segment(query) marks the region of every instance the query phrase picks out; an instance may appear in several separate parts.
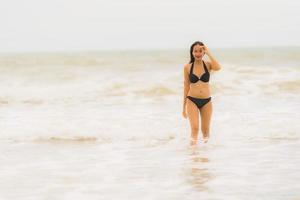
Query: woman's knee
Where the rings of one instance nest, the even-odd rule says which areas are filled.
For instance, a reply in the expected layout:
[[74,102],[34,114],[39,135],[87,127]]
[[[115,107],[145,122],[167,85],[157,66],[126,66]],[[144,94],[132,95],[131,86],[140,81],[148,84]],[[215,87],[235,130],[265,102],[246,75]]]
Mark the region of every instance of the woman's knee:
[[199,127],[192,127],[191,129],[192,133],[198,133],[199,131]]
[[201,129],[202,133],[207,134],[209,133],[209,127],[205,126],[202,126]]

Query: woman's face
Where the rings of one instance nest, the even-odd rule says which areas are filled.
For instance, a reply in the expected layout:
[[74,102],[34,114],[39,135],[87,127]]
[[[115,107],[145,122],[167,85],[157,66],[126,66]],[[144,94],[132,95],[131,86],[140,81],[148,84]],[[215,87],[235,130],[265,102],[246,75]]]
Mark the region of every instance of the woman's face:
[[203,57],[205,53],[204,52],[204,46],[202,46],[198,44],[193,47],[193,51],[192,53],[196,61],[197,60],[202,60],[202,56]]

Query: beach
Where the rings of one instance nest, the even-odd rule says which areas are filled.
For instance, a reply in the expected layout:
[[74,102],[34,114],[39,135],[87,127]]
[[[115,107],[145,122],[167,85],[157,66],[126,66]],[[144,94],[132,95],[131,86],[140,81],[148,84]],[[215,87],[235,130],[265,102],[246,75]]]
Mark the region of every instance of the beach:
[[0,199],[111,199],[173,199],[273,199],[300,199],[300,193],[300,112],[300,48],[292,47],[275,48],[252,48],[212,49],[212,53],[218,60],[222,67],[220,71],[211,73],[210,85],[213,106],[210,139],[208,143],[203,143],[200,132],[198,146],[189,146],[190,132],[189,122],[181,116],[183,95],[183,65],[189,61],[189,50],[147,50],[40,53],[14,53],[0,55],[0,178]]

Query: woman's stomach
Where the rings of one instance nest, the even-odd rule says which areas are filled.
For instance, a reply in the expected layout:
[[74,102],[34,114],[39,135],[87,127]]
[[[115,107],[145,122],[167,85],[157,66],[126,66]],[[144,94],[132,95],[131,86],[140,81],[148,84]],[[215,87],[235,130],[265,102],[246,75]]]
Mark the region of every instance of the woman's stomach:
[[188,93],[188,96],[190,96],[198,98],[206,98],[210,97],[210,92],[209,85],[206,83],[195,83],[197,84],[192,84],[190,85],[190,89]]

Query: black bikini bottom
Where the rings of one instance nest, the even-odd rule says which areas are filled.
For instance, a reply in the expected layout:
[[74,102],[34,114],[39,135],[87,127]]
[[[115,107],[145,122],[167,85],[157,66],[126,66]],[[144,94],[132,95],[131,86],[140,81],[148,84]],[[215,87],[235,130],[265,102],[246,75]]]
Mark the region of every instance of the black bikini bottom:
[[186,97],[196,104],[196,106],[200,109],[207,103],[211,100],[211,97],[207,98],[197,98],[189,96]]

